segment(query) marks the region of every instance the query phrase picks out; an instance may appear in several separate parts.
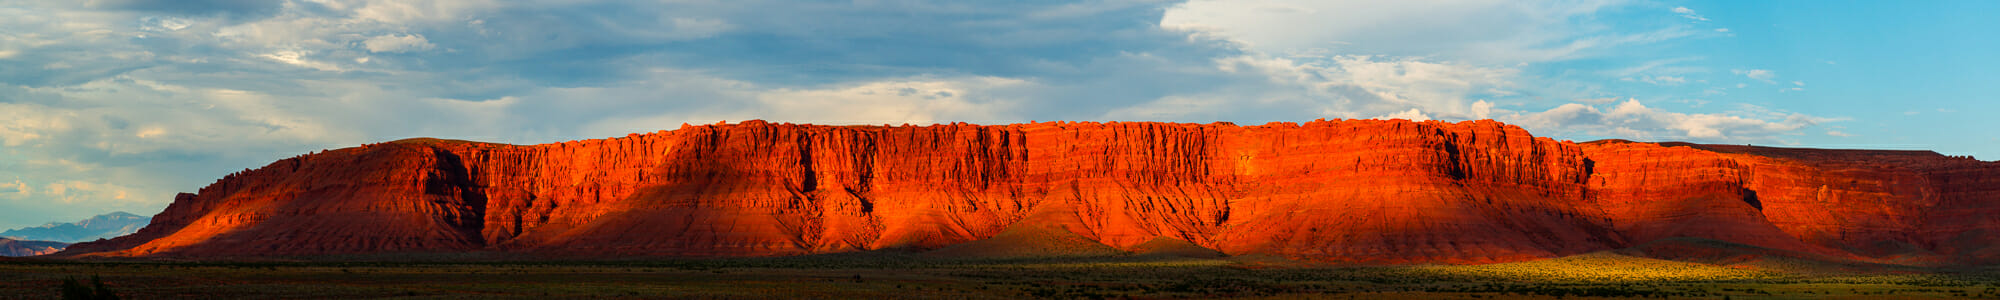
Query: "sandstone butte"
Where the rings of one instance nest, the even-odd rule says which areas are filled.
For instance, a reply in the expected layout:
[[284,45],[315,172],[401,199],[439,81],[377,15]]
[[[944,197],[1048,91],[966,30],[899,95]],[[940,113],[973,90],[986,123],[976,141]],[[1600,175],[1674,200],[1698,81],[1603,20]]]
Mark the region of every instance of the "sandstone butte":
[[1119,252],[1157,248],[1194,249],[1231,255],[1264,254],[1313,261],[1360,263],[1490,263],[1528,260],[1631,247],[1668,239],[1702,239],[1798,256],[1903,264],[1996,263],[2000,254],[2000,164],[1921,151],[1829,150],[1616,141],[1575,143],[1534,136],[1518,127],[1491,121],[1344,120],[1240,126],[1229,124],[1055,122],[1005,125],[841,126],[774,124],[756,120],[610,138],[525,146],[430,139],[411,139],[307,154],[227,176],[195,193],[184,193],[136,235],[71,246],[57,257],[287,257],[390,253],[510,253],[550,257],[648,257],[779,256],[889,249],[957,253],[1015,244],[1019,251]]

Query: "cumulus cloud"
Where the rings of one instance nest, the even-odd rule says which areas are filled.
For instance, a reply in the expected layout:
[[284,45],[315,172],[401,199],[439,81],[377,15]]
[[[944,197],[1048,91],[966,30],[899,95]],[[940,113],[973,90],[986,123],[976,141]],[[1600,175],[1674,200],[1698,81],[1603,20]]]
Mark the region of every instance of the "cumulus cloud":
[[[541,100],[588,98],[592,95],[649,94],[660,89],[699,93],[704,96],[687,99],[649,99],[636,103],[664,104],[682,102],[676,109],[662,109],[602,118],[582,126],[579,132],[585,136],[608,136],[673,128],[683,123],[697,124],[754,119],[822,124],[911,124],[920,125],[966,121],[988,123],[1019,122],[1023,116],[1018,106],[1027,99],[1002,96],[1013,90],[1035,88],[1035,83],[1019,79],[992,77],[937,78],[916,77],[799,88],[762,86],[752,83],[700,77],[684,73],[661,76],[614,87],[564,90],[528,97]],[[506,108],[526,113],[542,101],[509,103],[520,107]],[[688,81],[705,81],[705,84],[680,86],[661,81]]]
[[1755,106],[1744,106],[1742,110],[1725,113],[1684,113],[1668,111],[1646,106],[1637,99],[1628,99],[1612,107],[1571,103],[1540,112],[1510,112],[1499,119],[1517,124],[1540,133],[1567,134],[1633,138],[1649,140],[1672,140],[1708,142],[1788,143],[1786,137],[1799,134],[1799,130],[1844,119],[1822,117],[1772,110]]
[[1380,119],[1385,120],[1398,119],[1414,121],[1427,121],[1432,119],[1430,117],[1418,109],[1413,108],[1408,110],[1375,117],[1372,119]]
[[1199,121],[1220,119],[1250,121],[1292,120],[1330,117],[1345,118],[1367,118],[1385,116],[1427,120],[1434,118],[1466,119],[1474,115],[1470,100],[1481,97],[1513,95],[1519,69],[1499,67],[1486,67],[1454,62],[1436,62],[1404,57],[1351,56],[1343,55],[1316,57],[1309,56],[1277,57],[1262,55],[1244,55],[1215,59],[1213,68],[1221,73],[1225,88],[1203,92],[1170,95],[1135,105],[1114,109],[1103,115],[1103,119],[1176,120]]
[[1494,104],[1484,100],[1480,100],[1473,103],[1471,109],[1474,118],[1483,119],[1491,118],[1491,115],[1494,110]]

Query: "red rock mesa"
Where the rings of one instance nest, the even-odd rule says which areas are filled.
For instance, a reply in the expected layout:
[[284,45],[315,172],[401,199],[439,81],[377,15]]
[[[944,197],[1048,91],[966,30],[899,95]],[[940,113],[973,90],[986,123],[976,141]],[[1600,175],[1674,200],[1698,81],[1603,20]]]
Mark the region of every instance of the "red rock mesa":
[[977,243],[1055,243],[1025,248],[1112,252],[1191,244],[1232,255],[1269,254],[1309,260],[1368,263],[1485,263],[1527,260],[1629,247],[1667,238],[1699,238],[1830,258],[1909,263],[1992,262],[2000,256],[1994,241],[2000,227],[2000,164],[1914,151],[1823,150],[1613,141],[1578,143],[1539,138],[1518,127],[1486,120],[1454,123],[1392,120],[1346,120],[1262,125],[1062,122],[1006,125],[828,126],[742,122],[604,139],[524,146],[430,139],[403,140],[299,156],[225,177],[195,193],[181,195],[145,229],[127,237],[72,246],[59,256],[112,257],[257,257],[389,253],[492,252],[564,256],[776,256],[886,249],[957,251]]

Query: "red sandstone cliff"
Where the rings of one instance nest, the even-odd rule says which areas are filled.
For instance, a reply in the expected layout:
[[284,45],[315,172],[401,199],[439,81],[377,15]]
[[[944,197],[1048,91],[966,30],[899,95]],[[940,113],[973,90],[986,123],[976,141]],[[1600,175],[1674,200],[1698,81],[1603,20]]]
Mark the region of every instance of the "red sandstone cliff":
[[1317,260],[1387,263],[1429,262],[1472,263],[1516,261],[1627,247],[1665,238],[1694,237],[1848,259],[1903,262],[1990,261],[2000,257],[1991,237],[2000,221],[2000,165],[1927,152],[1820,150],[1606,141],[1580,144],[1535,137],[1517,127],[1490,121],[1438,122],[1351,120],[1300,124],[1045,123],[986,126],[964,124],[892,127],[771,124],[756,120],[732,125],[695,126],[628,137],[523,146],[428,139],[406,140],[304,155],[226,177],[194,194],[183,194],[140,233],[108,241],[74,245],[61,256],[242,257],[373,253],[489,251],[557,255],[755,256],[808,254],[894,248],[935,249],[991,238],[1010,242],[1031,235],[1137,250],[1177,240],[1231,254],[1270,254]]

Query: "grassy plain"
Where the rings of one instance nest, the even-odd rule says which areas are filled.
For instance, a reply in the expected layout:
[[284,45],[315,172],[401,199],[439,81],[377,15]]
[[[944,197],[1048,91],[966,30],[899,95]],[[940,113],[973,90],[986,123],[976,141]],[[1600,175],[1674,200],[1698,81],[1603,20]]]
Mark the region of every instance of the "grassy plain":
[[1947,270],[1869,270],[1840,273],[1804,273],[1648,259],[1604,252],[1546,260],[1492,265],[1346,266],[1302,263],[1267,257],[1208,259],[1167,256],[955,260],[903,253],[872,253],[773,258],[621,261],[504,262],[91,262],[42,260],[0,261],[0,299],[56,299],[63,278],[100,276],[111,289],[127,299],[198,298],[502,298],[626,298],[761,299],[765,298],[1104,299],[1237,298],[1270,299],[1915,299],[2000,298],[2000,271],[1989,269]]

